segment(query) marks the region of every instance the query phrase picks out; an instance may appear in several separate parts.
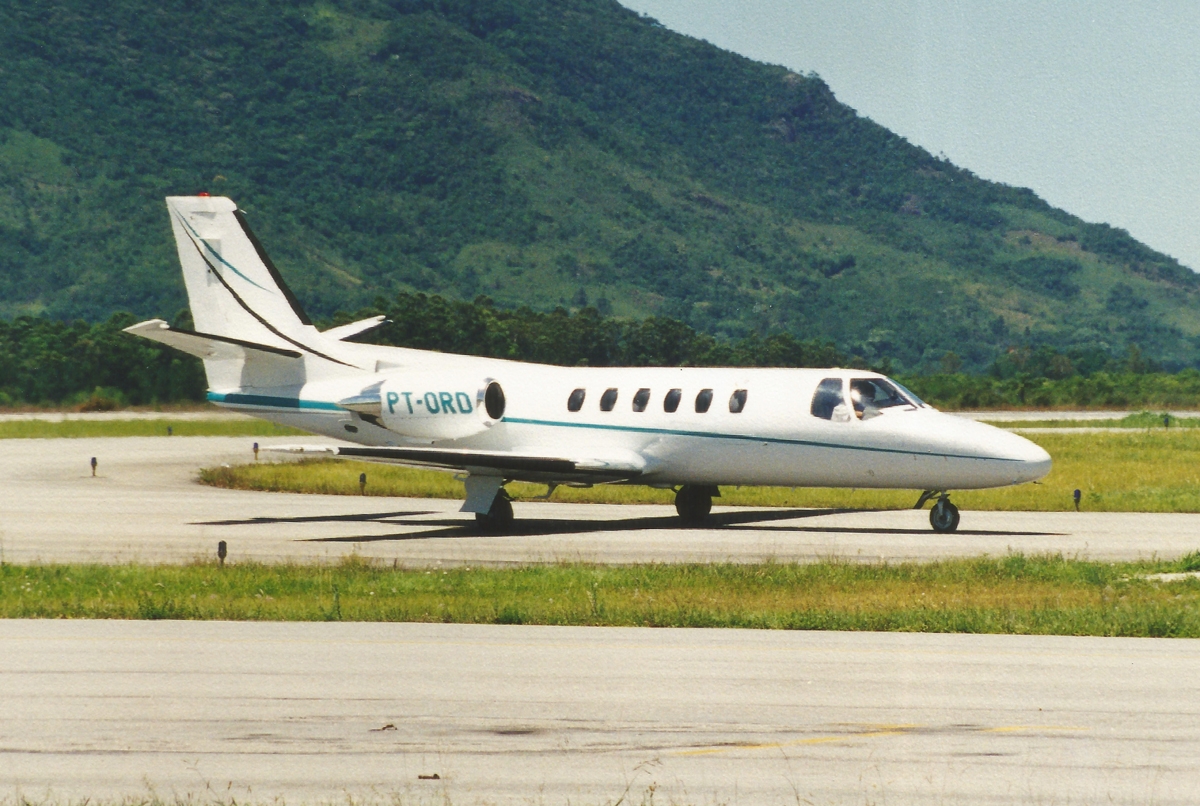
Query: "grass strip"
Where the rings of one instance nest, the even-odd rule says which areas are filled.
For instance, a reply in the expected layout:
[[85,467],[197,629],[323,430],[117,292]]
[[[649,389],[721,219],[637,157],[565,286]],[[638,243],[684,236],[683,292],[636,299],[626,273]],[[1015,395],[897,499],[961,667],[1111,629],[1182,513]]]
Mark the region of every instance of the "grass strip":
[[132,437],[167,436],[169,427],[173,436],[309,436],[306,432],[260,420],[190,420],[165,417],[161,419],[112,420],[69,419],[60,421],[30,419],[26,420],[0,421],[0,439]]
[[0,618],[210,619],[272,621],[357,621],[901,631],[1117,636],[1200,637],[1200,579],[1163,583],[1140,578],[1143,573],[1200,570],[1200,551],[1174,562],[1103,563],[1020,555],[923,563],[871,564],[837,561],[808,564],[656,564],[612,567],[581,564],[543,565],[513,568],[399,569],[354,558],[329,566],[236,564],[221,568],[208,564],[161,566],[56,565],[0,566]]
[[[993,490],[954,492],[953,501],[966,510],[1073,511],[1073,490],[1082,490],[1082,510],[1114,512],[1200,512],[1200,430],[1161,429],[1146,431],[1030,435],[1030,439],[1045,448],[1054,458],[1054,469],[1043,482]],[[359,473],[367,473],[366,495],[429,498],[464,498],[463,485],[446,473],[336,460],[307,460],[300,462],[266,463],[202,470],[201,481],[216,486],[250,490],[360,495]],[[751,487],[722,487],[718,505],[836,508],[897,509],[912,507],[918,495],[913,491]],[[630,504],[650,503],[671,504],[674,493],[640,486],[603,485],[584,489],[559,487],[552,496],[555,501]],[[545,494],[545,486],[515,483],[507,487],[518,501]]]
[[1193,428],[1200,428],[1200,418],[1180,418],[1165,412],[1157,413],[1143,410],[1118,419],[1060,420],[1051,419],[1043,420],[1009,420],[999,421],[983,420],[987,424],[1010,430],[1018,430],[1032,428],[1128,428],[1132,429]]

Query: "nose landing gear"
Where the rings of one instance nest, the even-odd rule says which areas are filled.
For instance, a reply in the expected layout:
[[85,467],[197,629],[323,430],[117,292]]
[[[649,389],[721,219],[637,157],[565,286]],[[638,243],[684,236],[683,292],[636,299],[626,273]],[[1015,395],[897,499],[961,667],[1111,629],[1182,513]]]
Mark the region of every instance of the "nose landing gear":
[[930,524],[934,531],[940,533],[951,533],[957,530],[960,520],[960,516],[958,508],[950,502],[948,493],[939,491],[927,490],[922,494],[914,508],[919,509],[923,507],[926,502],[937,496],[937,500],[930,513]]
[[930,511],[930,523],[935,532],[944,533],[951,533],[957,530],[960,520],[960,516],[958,508],[950,502],[947,497],[942,496]]

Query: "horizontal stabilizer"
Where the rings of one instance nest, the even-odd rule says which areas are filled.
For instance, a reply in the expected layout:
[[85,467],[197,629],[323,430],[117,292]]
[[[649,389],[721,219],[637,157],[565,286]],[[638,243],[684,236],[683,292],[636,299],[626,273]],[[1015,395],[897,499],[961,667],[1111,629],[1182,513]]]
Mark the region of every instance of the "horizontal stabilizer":
[[301,354],[297,351],[220,336],[173,328],[161,318],[142,322],[125,328],[125,332],[162,343],[202,359],[210,360],[233,359],[245,359],[247,351],[264,353],[291,358],[299,358]]
[[346,324],[322,331],[322,335],[337,340],[342,341],[380,326],[388,321],[384,314]]

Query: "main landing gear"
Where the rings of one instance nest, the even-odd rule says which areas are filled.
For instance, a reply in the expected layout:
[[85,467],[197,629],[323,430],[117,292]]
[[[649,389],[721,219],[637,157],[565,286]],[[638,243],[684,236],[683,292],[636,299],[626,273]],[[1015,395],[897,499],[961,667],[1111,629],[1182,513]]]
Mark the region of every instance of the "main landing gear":
[[957,530],[960,520],[960,514],[958,508],[950,502],[948,493],[937,491],[924,491],[914,508],[919,509],[923,507],[926,502],[932,498],[937,497],[937,501],[930,512],[930,524],[934,531],[940,533],[951,533]]
[[712,498],[720,495],[718,488],[714,485],[684,485],[676,492],[675,507],[680,518],[686,525],[701,525],[709,518],[712,506]]
[[496,493],[488,512],[475,514],[477,526],[483,531],[494,533],[501,533],[506,531],[513,525],[514,515],[510,497],[502,486]]

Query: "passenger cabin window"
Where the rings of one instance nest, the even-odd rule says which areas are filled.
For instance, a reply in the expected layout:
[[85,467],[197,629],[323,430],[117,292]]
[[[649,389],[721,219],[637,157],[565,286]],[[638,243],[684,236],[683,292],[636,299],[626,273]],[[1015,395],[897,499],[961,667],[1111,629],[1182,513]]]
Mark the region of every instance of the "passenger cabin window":
[[608,388],[603,394],[600,401],[600,410],[607,412],[612,411],[616,403],[619,391],[615,388]]
[[713,389],[703,389],[698,394],[695,401],[695,411],[698,413],[706,413],[710,408],[713,396]]
[[586,390],[582,388],[578,388],[573,391],[568,398],[567,407],[570,412],[576,412],[580,411],[586,396]]
[[743,411],[746,403],[748,392],[744,389],[740,389],[733,392],[729,401],[729,411],[732,413],[739,413]]
[[646,388],[641,388],[635,393],[632,404],[633,411],[638,412],[644,412],[650,399],[650,389]]
[[844,406],[843,387],[843,380],[839,378],[826,378],[819,383],[813,397],[810,409],[812,416],[832,421],[834,409],[840,405]]
[[883,409],[899,406],[917,406],[908,399],[891,383],[884,379],[872,378],[870,379],[851,379],[850,384],[850,397],[856,416],[861,419],[869,419],[882,413]]
[[668,391],[664,399],[663,407],[665,412],[670,413],[676,412],[680,403],[682,394],[681,389],[675,388]]

